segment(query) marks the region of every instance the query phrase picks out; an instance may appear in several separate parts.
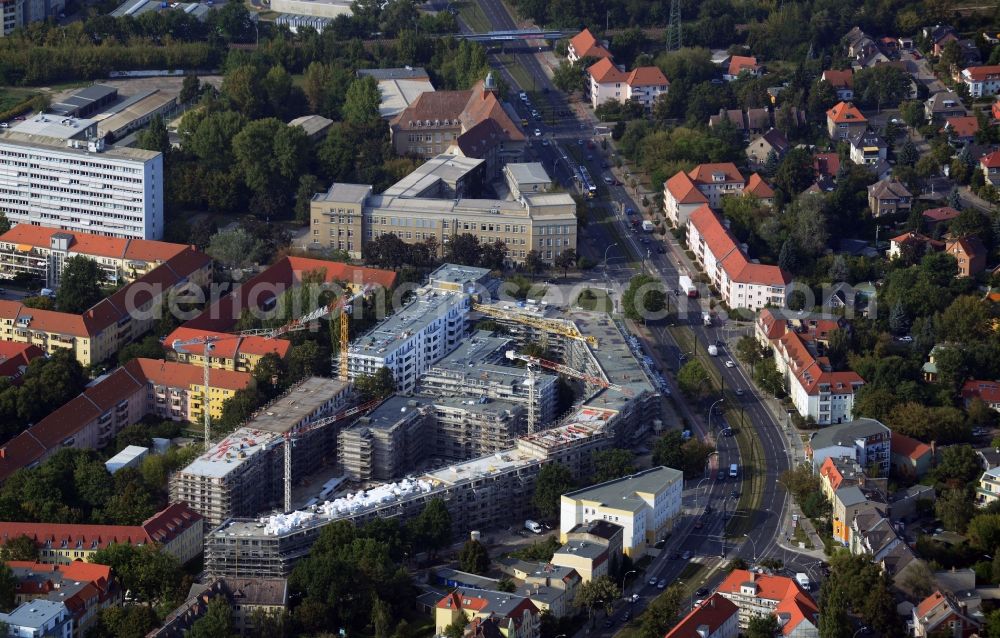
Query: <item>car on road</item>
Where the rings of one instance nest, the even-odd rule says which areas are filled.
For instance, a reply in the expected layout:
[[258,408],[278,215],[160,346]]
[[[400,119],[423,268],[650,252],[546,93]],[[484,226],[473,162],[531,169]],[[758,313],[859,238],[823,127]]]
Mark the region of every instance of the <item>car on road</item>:
[[648,584],[650,585],[654,585],[654,587],[657,583],[658,582],[656,577],[653,577],[649,579]]
[[626,215],[632,215],[636,212],[634,208],[630,207],[626,207],[625,212]]
[[725,471],[719,471],[717,476],[717,480],[723,481],[726,479],[726,475]]
[[682,555],[682,559],[684,560],[688,560],[692,557],[692,553],[689,551],[684,551]]
[[536,137],[540,137],[541,135],[542,134],[540,129],[536,128],[535,130],[534,128],[534,136]]
[[902,336],[897,338],[896,340],[903,343],[911,343],[913,340],[912,336],[906,335],[907,336]]
[[611,628],[614,624],[612,619],[610,618],[609,618],[605,620],[604,625],[605,628]]
[[740,496],[740,491],[734,489],[731,493],[731,497],[737,500]]
[[659,589],[665,589],[667,585],[667,581],[664,579],[662,579],[657,582],[656,587]]
[[680,554],[676,552],[672,552],[669,557],[670,560],[676,560],[680,558]]
[[548,140],[547,139],[543,139],[541,143],[543,147],[544,145],[546,148],[549,144]]
[[704,511],[705,514],[709,514],[713,512],[714,511],[710,504],[705,506]]
[[735,434],[734,433],[732,429],[728,427],[727,427],[722,430],[722,435],[725,437],[731,437]]
[[707,588],[703,587],[696,590],[695,595],[699,597],[704,597],[708,595],[709,591]]
[[696,529],[702,529],[704,525],[703,521],[699,520],[695,522],[694,527]]
[[584,146],[584,140],[580,139],[578,139],[577,142],[578,146]]
[[729,368],[733,368],[735,367],[735,363],[731,360],[727,360],[725,363],[725,367]]
[[[622,618],[623,622],[628,622],[631,618],[631,612],[628,610],[626,610],[623,615]],[[636,595],[634,595],[634,598],[636,599],[639,597]]]
[[526,101],[528,100],[528,96],[526,92],[523,91],[519,93],[519,97],[522,101]]
[[641,241],[641,243],[645,245],[650,243],[650,240],[646,237],[642,237],[640,241]]
[[735,391],[738,396],[742,396],[744,394],[744,390],[741,388],[737,388],[736,391]]
[[586,161],[590,162],[591,161],[593,160],[593,155],[591,154],[587,154],[586,157]]
[[604,178],[603,176],[603,180],[608,186],[612,185],[612,178],[605,176]]
[[664,247],[662,246],[658,246],[657,248],[657,252],[660,254],[665,254],[666,251]]

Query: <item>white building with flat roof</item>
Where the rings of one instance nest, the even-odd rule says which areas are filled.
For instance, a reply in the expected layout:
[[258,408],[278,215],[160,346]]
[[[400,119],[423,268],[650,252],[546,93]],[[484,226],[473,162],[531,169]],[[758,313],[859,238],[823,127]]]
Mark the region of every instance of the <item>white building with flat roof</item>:
[[489,276],[489,269],[446,264],[431,274],[429,283],[416,291],[412,301],[352,343],[348,353],[349,376],[353,380],[360,376],[376,374],[382,367],[388,368],[393,375],[398,393],[413,391],[419,377],[428,371],[430,367],[457,347],[467,335],[470,302],[467,288]]
[[49,637],[56,638],[72,638],[74,625],[72,616],[64,603],[51,601],[43,599],[36,599],[23,603],[9,613],[0,613],[0,623],[5,624],[5,635],[21,638]]
[[272,10],[278,13],[317,17],[332,19],[340,15],[352,16],[352,0],[272,0],[270,5]]
[[648,547],[664,537],[680,514],[683,483],[683,473],[675,469],[659,466],[629,476],[595,485],[562,495],[560,509],[560,541],[565,543],[569,532],[579,524],[602,520],[621,526],[623,530],[622,546],[623,552],[634,560],[640,558]]
[[159,240],[163,234],[163,159],[161,153],[131,148],[106,148],[101,138],[78,139],[77,132],[93,126],[88,121],[65,118],[78,124],[78,128],[51,121],[39,121],[47,117],[39,116],[9,131],[0,133],[0,209],[12,224],[28,224],[107,236]]

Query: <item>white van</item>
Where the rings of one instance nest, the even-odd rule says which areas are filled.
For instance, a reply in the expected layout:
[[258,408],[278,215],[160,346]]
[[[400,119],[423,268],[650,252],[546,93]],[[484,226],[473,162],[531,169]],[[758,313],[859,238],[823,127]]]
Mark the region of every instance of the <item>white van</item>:
[[738,476],[738,464],[734,463],[730,465],[729,475],[732,479]]

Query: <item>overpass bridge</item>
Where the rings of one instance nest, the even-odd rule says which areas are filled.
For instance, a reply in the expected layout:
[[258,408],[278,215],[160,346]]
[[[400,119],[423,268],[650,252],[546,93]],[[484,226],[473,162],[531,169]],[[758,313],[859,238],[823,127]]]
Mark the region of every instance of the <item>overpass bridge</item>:
[[499,42],[529,40],[557,40],[575,35],[575,31],[546,30],[534,29],[520,29],[522,30],[492,31],[483,33],[453,34],[453,37],[476,42]]

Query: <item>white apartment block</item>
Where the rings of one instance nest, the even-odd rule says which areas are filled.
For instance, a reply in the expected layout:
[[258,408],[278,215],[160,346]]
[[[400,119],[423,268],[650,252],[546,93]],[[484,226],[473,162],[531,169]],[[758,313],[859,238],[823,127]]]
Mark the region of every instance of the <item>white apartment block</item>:
[[560,509],[560,541],[565,543],[569,532],[578,524],[599,520],[611,522],[623,528],[622,546],[625,554],[636,560],[644,554],[647,548],[665,536],[680,513],[683,484],[683,472],[660,465],[636,474],[585,488],[562,495]]
[[587,69],[589,80],[591,106],[596,109],[600,104],[610,101],[622,103],[631,100],[640,102],[646,110],[650,110],[656,98],[668,91],[669,82],[657,66],[639,67],[627,73],[616,67],[610,59],[605,58],[592,65]]
[[746,308],[757,311],[768,305],[783,306],[785,301],[785,290],[791,282],[789,275],[776,266],[754,263],[749,260],[712,210],[703,203],[690,217],[687,226],[687,244],[712,284],[719,292],[724,302],[731,308]]
[[28,224],[113,237],[159,239],[163,234],[163,159],[161,153],[131,148],[106,148],[101,139],[77,140],[81,129],[89,130],[92,121],[51,116],[38,116],[0,135],[0,208],[12,224]]
[[976,98],[992,96],[1000,93],[1000,65],[990,65],[988,66],[982,66],[968,67],[961,72],[961,80],[968,88],[971,97]]
[[348,353],[349,376],[352,380],[364,375],[373,375],[383,367],[388,368],[393,375],[398,393],[405,393],[414,390],[418,378],[446,355],[453,351],[467,336],[471,286],[488,276],[488,269],[445,264],[432,273],[428,284],[417,290],[412,301],[352,343]]

